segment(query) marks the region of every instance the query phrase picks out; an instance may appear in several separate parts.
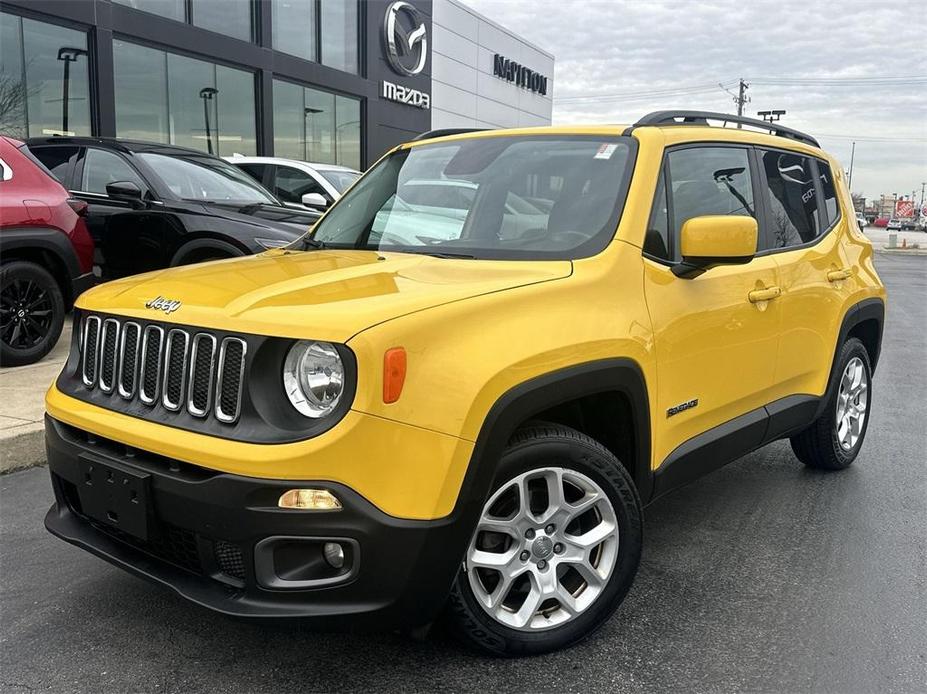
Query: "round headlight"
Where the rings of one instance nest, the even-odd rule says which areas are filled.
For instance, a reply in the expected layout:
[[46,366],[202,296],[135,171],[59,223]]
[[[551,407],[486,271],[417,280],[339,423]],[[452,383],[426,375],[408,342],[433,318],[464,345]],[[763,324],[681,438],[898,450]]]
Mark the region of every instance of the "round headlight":
[[285,360],[283,372],[283,382],[285,391],[292,405],[304,416],[312,418],[321,418],[332,412],[337,405],[344,390],[345,373],[342,361],[335,347],[328,342],[306,341],[299,341],[291,347]]

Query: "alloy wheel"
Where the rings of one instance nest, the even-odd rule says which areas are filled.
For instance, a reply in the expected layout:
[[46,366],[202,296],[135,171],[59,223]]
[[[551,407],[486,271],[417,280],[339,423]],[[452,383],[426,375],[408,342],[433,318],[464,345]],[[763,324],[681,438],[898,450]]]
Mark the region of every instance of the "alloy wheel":
[[13,279],[0,293],[0,339],[12,348],[22,350],[29,349],[46,338],[53,324],[53,302],[49,292],[40,284],[32,280],[24,279]]
[[536,631],[564,625],[586,611],[605,589],[617,561],[619,541],[618,523],[612,503],[601,487],[587,476],[574,470],[551,467],[528,471],[502,485],[485,505],[468,551],[465,564],[471,589],[481,607],[498,623],[520,631]]
[[848,362],[840,381],[836,407],[836,435],[841,447],[847,451],[852,450],[856,445],[862,432],[865,421],[868,401],[868,378],[864,363],[859,357],[855,357]]

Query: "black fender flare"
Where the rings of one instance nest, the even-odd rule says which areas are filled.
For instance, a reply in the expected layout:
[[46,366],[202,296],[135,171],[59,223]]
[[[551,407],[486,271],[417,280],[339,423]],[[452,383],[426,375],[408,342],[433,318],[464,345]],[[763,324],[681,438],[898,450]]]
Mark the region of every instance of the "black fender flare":
[[240,247],[228,241],[211,237],[200,237],[187,241],[179,246],[172,256],[169,267],[177,266],[188,254],[205,249],[210,249],[220,252],[229,257],[240,257],[248,253]]
[[434,589],[449,593],[494,479],[498,463],[512,435],[520,425],[543,411],[583,396],[615,391],[624,394],[630,401],[637,449],[633,476],[642,502],[646,504],[652,495],[653,475],[650,466],[651,459],[649,403],[644,375],[636,361],[626,358],[614,358],[579,364],[538,376],[515,386],[498,398],[483,420],[454,508],[450,514],[433,522],[437,527],[445,528],[445,532],[433,534],[426,541],[422,551],[422,560],[427,562]]
[[834,371],[837,367],[836,360],[841,347],[846,341],[853,328],[867,320],[875,320],[878,326],[878,334],[874,351],[871,357],[871,370],[874,375],[878,361],[881,349],[885,310],[884,301],[879,297],[872,297],[863,300],[849,307],[843,318],[832,356],[832,363],[827,382],[827,387],[821,399],[814,417],[815,419],[821,415],[828,401],[830,395],[829,391],[833,383]]
[[65,273],[65,277],[58,277],[53,268],[47,268],[58,281],[66,303],[73,301],[71,281],[81,275],[79,261],[67,234],[57,229],[33,227],[4,228],[0,238],[0,255],[7,256],[3,259],[11,259],[10,254],[20,249],[41,251],[50,254],[60,263]]

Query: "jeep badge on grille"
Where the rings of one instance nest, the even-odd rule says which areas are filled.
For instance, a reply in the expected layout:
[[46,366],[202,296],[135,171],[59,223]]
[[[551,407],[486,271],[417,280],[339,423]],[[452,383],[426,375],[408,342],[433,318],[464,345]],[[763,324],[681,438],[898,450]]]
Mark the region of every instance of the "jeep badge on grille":
[[161,310],[168,314],[172,313],[181,306],[181,301],[167,299],[161,296],[159,296],[149,301],[145,305],[145,307],[150,309]]

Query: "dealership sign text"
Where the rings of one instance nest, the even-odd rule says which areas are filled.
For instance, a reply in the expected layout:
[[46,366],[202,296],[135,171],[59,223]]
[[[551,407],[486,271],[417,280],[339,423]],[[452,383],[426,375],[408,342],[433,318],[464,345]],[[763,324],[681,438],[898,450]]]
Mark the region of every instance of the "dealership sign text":
[[493,61],[493,75],[541,95],[547,95],[548,77],[540,74],[501,55],[495,53]]
[[394,84],[394,83],[384,80],[381,85],[381,96],[385,99],[414,106],[425,110],[430,109],[430,95],[419,90]]

